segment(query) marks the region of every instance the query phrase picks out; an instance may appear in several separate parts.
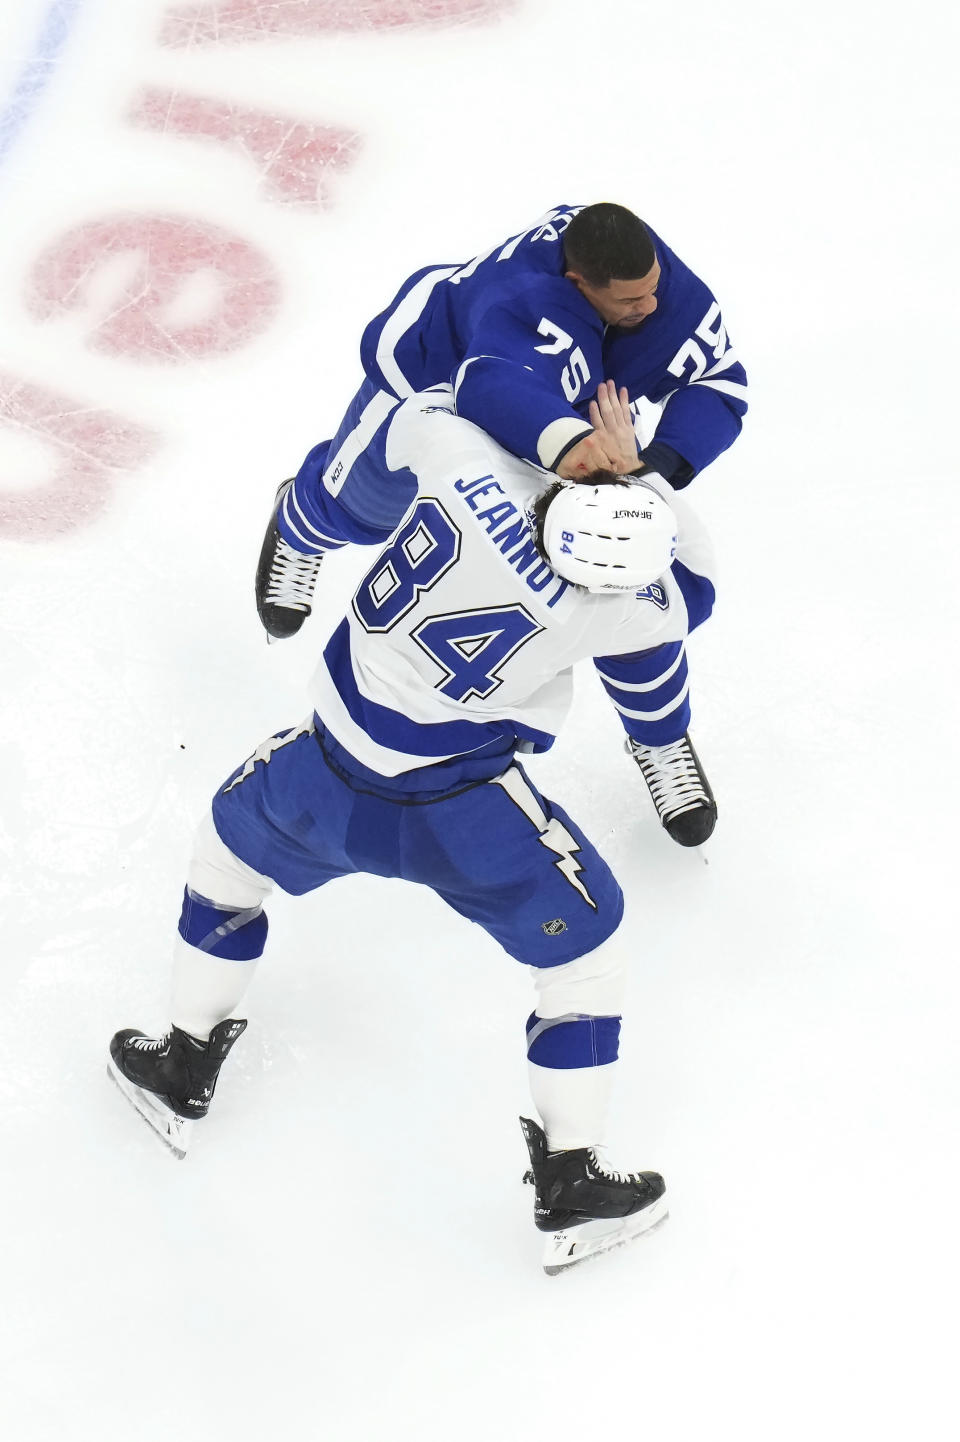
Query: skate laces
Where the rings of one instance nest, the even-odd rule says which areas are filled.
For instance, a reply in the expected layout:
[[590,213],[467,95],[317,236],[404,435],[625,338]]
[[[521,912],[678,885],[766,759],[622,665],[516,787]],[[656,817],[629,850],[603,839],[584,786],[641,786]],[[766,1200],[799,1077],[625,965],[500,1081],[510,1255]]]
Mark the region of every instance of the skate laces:
[[605,1178],[623,1184],[638,1184],[642,1179],[639,1173],[620,1171],[611,1166],[602,1153],[604,1149],[600,1147],[591,1147],[587,1149],[589,1160],[594,1168]]
[[322,554],[305,554],[294,549],[281,536],[277,534],[275,552],[271,562],[270,571],[264,598],[266,602],[292,609],[309,610],[314,588],[322,559]]
[[688,739],[684,736],[677,741],[661,747],[646,747],[628,737],[626,747],[637,762],[645,779],[661,820],[698,806],[711,804]]
[[156,1039],[143,1036],[131,1038],[129,1042],[130,1046],[140,1051],[158,1051],[164,1048],[170,1040],[170,1032],[161,1037]]

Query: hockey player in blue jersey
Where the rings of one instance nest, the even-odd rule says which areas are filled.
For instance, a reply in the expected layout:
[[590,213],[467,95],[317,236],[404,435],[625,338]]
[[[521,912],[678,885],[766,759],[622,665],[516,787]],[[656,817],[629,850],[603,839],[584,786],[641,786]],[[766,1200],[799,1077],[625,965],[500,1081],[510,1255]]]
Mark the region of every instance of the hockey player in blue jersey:
[[[634,405],[643,397],[662,409],[652,442],[633,453],[631,470],[652,469],[680,490],[737,438],[746,406],[746,378],[711,291],[644,222],[620,205],[600,204],[585,207],[557,206],[530,227],[465,264],[430,267],[411,276],[385,311],[367,326],[360,347],[365,379],[333,440],[316,445],[283,495],[264,541],[257,580],[258,611],[269,638],[294,635],[308,614],[321,556],[342,542],[371,540],[384,519],[382,477],[388,420],[404,397],[436,383],[451,383],[456,411],[495,438],[503,448],[567,479],[616,461],[593,399],[599,378],[610,377]],[[650,731],[635,753],[659,809],[676,767],[682,763],[708,789],[700,762],[681,733],[658,740]],[[406,490],[397,485],[390,514],[397,523],[405,510]],[[340,530],[334,533],[327,514],[330,495],[339,502]]]
[[[606,1112],[618,1054],[623,981],[637,942],[621,925],[624,898],[607,864],[571,818],[532,784],[517,756],[549,748],[570,703],[573,665],[591,658],[630,738],[664,722],[674,732],[686,725],[685,640],[713,605],[710,546],[694,514],[656,473],[627,477],[635,456],[627,393],[605,384],[596,398],[596,421],[616,466],[573,485],[517,458],[454,412],[452,388],[438,387],[397,404],[386,429],[379,523],[370,467],[365,541],[381,541],[348,610],[327,641],[312,684],[311,712],[301,725],[267,739],[221,786],[194,843],[177,940],[171,1030],[157,1039],[127,1028],[111,1042],[111,1074],[134,1105],[182,1155],[195,1122],[206,1115],[222,1063],[247,1023],[234,1017],[264,948],[268,927],[262,904],[275,885],[295,896],[359,871],[423,883],[532,971],[537,997],[526,1027],[531,1094],[541,1122],[523,1119],[547,1270],[554,1271],[647,1229],[665,1214],[664,1183],[655,1172],[615,1172],[604,1159]],[[344,541],[357,520],[327,489],[321,521],[332,539]],[[403,493],[403,520],[393,524],[397,490]]]
[[599,463],[609,464],[604,435],[589,423],[587,404],[606,377],[627,390],[632,404],[643,397],[663,408],[653,441],[639,458],[679,490],[736,440],[746,408],[746,378],[711,291],[644,222],[620,205],[556,206],[528,229],[465,264],[429,267],[409,278],[386,310],[367,326],[360,345],[365,380],[330,448],[307,458],[298,483],[306,493],[325,468],[345,481],[358,455],[375,441],[397,401],[435,383],[452,383],[457,413],[479,425],[507,450],[569,478]]

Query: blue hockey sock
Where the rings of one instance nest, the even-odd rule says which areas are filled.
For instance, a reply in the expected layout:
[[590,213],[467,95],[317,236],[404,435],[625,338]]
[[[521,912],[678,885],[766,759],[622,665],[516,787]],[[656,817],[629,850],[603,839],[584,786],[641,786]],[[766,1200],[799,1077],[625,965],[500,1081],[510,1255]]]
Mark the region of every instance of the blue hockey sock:
[[182,939],[198,950],[226,960],[249,961],[259,958],[264,950],[268,929],[267,917],[260,906],[244,910],[237,910],[217,905],[186,887],[178,930]]
[[573,1014],[544,1019],[532,1013],[526,1024],[528,1060],[538,1066],[557,1069],[570,1069],[605,1065],[616,1060],[618,1056],[621,1019],[617,1016],[592,1016]]

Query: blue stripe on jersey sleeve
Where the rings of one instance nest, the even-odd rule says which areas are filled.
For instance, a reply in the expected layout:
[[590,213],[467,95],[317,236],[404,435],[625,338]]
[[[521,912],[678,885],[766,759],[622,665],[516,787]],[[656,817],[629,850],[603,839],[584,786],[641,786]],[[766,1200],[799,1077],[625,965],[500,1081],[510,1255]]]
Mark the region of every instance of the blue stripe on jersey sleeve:
[[689,633],[706,620],[712,613],[715,601],[715,587],[710,579],[691,570],[680,561],[674,561],[671,570],[674,579],[682,594],[688,614],[687,628]]
[[684,643],[676,642],[629,655],[595,658],[595,666],[628,734],[645,745],[662,745],[679,738],[687,730],[690,718],[688,671]]
[[646,696],[659,689],[677,675],[681,676],[681,684],[686,675],[685,642],[679,641],[660,645],[643,651],[595,658],[594,663],[609,692],[617,689],[625,694],[615,698],[629,704],[625,699],[628,692],[636,697],[642,694]]

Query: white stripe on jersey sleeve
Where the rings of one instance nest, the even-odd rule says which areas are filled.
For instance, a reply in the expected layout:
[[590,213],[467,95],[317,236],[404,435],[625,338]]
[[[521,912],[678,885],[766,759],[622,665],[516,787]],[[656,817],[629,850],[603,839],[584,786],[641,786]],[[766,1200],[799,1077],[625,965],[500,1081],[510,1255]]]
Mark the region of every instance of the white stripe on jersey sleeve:
[[[671,699],[669,703],[662,707],[651,711],[645,711],[630,709],[618,703],[613,696],[609,698],[617,711],[628,718],[649,721],[661,719],[676,710],[687,697],[689,690],[689,677],[678,694]],[[621,686],[619,682],[612,682],[611,685]]]
[[630,683],[607,676],[597,664],[596,670],[601,679],[610,686],[622,691],[639,692],[645,692],[657,689],[673,676],[684,660],[685,654],[685,647],[681,645],[679,653],[675,660],[662,674],[652,681],[639,683]]
[[744,384],[730,381],[702,379],[690,383],[691,388],[696,385],[710,388],[720,392],[745,401],[748,399],[748,387]]
[[313,551],[318,551],[342,548],[345,543],[342,538],[332,537],[321,531],[307,520],[298,504],[294,492],[296,487],[290,487],[281,507],[282,516],[290,531],[308,548]]
[[409,291],[386,322],[381,333],[376,354],[376,360],[387,382],[401,398],[414,394],[414,388],[400,369],[394,354],[396,347],[404,335],[421,315],[435,286],[456,272],[457,267],[448,267],[429,272]]

